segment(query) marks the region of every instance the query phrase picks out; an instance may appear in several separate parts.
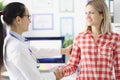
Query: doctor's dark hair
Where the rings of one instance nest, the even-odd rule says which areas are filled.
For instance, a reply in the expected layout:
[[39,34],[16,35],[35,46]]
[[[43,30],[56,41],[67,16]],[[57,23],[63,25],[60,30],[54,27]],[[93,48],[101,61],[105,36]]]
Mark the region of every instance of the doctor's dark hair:
[[[3,11],[1,11],[0,10],[0,71],[3,65],[3,46],[5,35],[6,32],[5,27],[2,23],[2,19],[3,18],[3,21],[8,25],[13,25],[13,20],[18,16],[23,17],[25,12],[25,5],[19,2],[11,2],[13,3],[9,3],[8,6],[7,4]],[[1,16],[4,16],[2,17]]]
[[15,2],[8,4],[5,8],[3,14],[4,14],[3,18],[4,22],[8,25],[12,25],[13,24],[13,20],[18,16],[23,17],[25,12],[25,5],[19,2]]
[[[2,69],[3,63],[3,49],[4,37],[5,37],[4,32],[5,32],[3,26],[2,22],[0,20],[0,70]],[[0,16],[1,16],[2,12],[0,12]],[[0,17],[0,18],[1,18],[2,17]],[[0,72],[1,72],[2,71],[0,71]]]

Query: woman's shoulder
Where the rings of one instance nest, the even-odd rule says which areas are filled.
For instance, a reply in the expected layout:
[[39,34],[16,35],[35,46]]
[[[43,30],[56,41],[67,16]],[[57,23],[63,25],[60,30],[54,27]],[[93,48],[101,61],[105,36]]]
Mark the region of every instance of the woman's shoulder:
[[120,34],[115,32],[111,32],[110,35],[110,36],[119,37],[120,37]]
[[111,32],[110,34],[109,32],[109,36],[117,41],[118,40],[120,40],[120,34],[115,32]]
[[89,32],[79,32],[76,36],[80,37],[84,36]]
[[79,39],[85,36],[85,32],[78,32],[80,33],[76,34],[74,39],[78,40]]

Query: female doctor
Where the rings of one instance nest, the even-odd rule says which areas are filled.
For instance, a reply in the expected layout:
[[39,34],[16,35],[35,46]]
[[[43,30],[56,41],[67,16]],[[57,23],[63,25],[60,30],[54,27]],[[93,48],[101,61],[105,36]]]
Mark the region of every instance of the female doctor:
[[[26,43],[25,38],[21,37],[22,33],[28,30],[29,23],[31,22],[29,18],[30,16],[28,9],[26,8],[24,4],[17,2],[11,2],[13,3],[9,3],[2,12],[0,12],[1,15],[0,16],[3,15],[3,21],[6,23],[10,30],[8,35],[6,37],[4,41],[3,50],[3,57],[5,66],[9,74],[10,79],[13,80],[51,80],[56,80],[56,78],[53,72],[49,73],[48,73],[50,77],[41,75],[39,71],[36,66],[37,66],[36,60],[34,55],[32,54],[38,52],[40,53],[42,57],[46,57],[48,55],[43,55],[42,52],[44,52],[44,54],[48,53],[48,52],[52,54],[48,56],[52,56],[57,54],[59,55],[58,51],[60,52],[59,50],[54,50],[54,53],[53,50],[48,49],[43,51],[42,49],[37,51],[34,50],[30,48],[28,44]],[[61,49],[61,52],[65,52],[70,51],[70,49]],[[0,27],[2,27],[1,25]]]

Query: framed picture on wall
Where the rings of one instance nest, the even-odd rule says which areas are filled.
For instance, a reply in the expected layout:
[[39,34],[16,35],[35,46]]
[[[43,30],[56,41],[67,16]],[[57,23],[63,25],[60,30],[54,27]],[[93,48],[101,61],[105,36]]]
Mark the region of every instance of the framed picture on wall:
[[53,30],[54,29],[54,25],[53,14],[33,14],[32,17],[32,30]]
[[74,12],[74,0],[59,0],[59,8],[60,12]]
[[[54,5],[54,0],[33,0],[32,3],[32,8],[34,9],[33,12],[34,10],[39,11],[53,11]],[[38,10],[38,8],[39,8],[39,9]]]
[[64,36],[68,35],[73,36],[74,34],[74,18],[72,17],[61,17],[60,20],[60,28],[61,32],[60,30],[61,36]]

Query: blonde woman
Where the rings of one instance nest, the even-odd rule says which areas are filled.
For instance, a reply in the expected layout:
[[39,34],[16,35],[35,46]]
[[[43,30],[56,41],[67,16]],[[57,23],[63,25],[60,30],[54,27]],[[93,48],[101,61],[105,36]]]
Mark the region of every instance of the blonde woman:
[[[120,35],[111,31],[111,22],[108,9],[105,3],[104,4],[104,0],[91,0],[87,3],[86,8],[86,21],[87,25],[86,29],[83,33],[79,33],[74,39],[73,47],[70,59],[69,60],[67,65],[59,67],[59,68],[55,70],[55,73],[58,80],[62,78],[63,77],[73,74],[76,70],[78,66],[80,67],[80,71],[76,79],[77,80],[116,80],[120,80]],[[114,69],[115,77],[114,79],[113,71]]]

